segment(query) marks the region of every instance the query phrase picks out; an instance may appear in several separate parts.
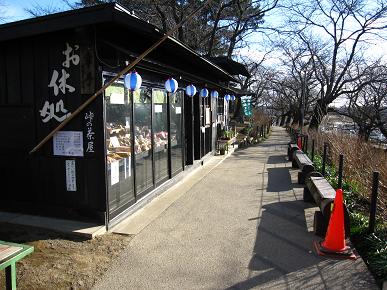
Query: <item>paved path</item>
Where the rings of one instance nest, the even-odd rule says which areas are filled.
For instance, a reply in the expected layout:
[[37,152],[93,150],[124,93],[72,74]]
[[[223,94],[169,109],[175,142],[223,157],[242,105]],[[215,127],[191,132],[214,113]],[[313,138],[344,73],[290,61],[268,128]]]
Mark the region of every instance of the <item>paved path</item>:
[[318,238],[308,231],[310,224],[311,206],[302,202],[302,190],[296,183],[296,173],[285,159],[287,136],[283,128],[274,128],[272,135],[267,141],[259,145],[236,151],[211,171],[177,200],[138,234],[97,284],[95,289],[295,289],[377,289],[361,258],[356,261],[345,261],[329,260],[318,256],[314,253],[312,243]]

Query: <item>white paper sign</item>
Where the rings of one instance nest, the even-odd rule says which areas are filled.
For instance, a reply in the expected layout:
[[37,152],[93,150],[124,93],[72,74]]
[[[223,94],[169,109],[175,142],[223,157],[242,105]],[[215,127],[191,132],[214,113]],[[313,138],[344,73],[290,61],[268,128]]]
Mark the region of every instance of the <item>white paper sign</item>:
[[66,190],[69,191],[77,191],[76,184],[76,177],[75,160],[66,160],[65,164],[66,168]]
[[110,141],[112,146],[115,147],[120,147],[120,144],[118,138],[116,136],[112,136],[111,138],[110,136]]
[[206,125],[209,125],[210,123],[210,115],[211,113],[210,108],[206,108],[206,116],[205,114],[206,118]]
[[201,132],[204,133],[205,133],[205,127],[201,127]]
[[111,163],[111,185],[113,185],[119,182],[119,161],[115,161]]
[[176,107],[176,114],[181,114],[181,107]]
[[160,113],[164,110],[163,109],[162,105],[155,105],[155,113]]
[[125,158],[124,161],[125,175],[125,179],[131,176],[131,158]]
[[84,156],[83,147],[83,131],[58,131],[53,137],[53,147],[54,155],[61,156]]
[[111,92],[110,99],[110,103],[113,104],[125,104],[124,94],[117,93],[113,92],[112,94]]

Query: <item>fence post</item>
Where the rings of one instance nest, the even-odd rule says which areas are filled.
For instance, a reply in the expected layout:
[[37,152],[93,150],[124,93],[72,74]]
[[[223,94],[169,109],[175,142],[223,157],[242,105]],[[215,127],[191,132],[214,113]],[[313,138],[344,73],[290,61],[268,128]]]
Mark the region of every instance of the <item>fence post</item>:
[[343,170],[344,160],[344,155],[342,154],[341,153],[339,157],[339,161],[338,178],[338,189],[342,189]]
[[312,146],[311,159],[312,163],[314,160],[315,146],[315,141],[316,140],[312,139]]
[[377,200],[378,191],[379,179],[379,173],[378,171],[374,171],[373,174],[373,181],[372,190],[371,201],[370,210],[369,227],[368,231],[369,233],[373,233],[374,231],[376,218]]
[[308,149],[308,135],[305,135],[304,140],[304,146],[303,150],[307,155]]
[[325,178],[325,169],[326,165],[327,153],[327,147],[328,147],[327,143],[324,143],[323,155],[322,166],[322,174]]

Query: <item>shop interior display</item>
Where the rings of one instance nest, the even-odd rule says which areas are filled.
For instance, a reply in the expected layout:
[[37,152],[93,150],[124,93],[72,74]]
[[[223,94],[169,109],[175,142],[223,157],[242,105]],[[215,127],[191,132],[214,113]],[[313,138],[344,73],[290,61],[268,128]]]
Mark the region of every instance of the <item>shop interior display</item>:
[[166,149],[168,145],[168,132],[164,131],[162,131],[155,134],[154,133],[154,137],[155,149],[156,151]]
[[152,145],[151,144],[151,129],[147,126],[135,126],[135,137],[136,135],[135,141],[134,150],[136,154],[150,150]]
[[123,124],[111,123],[106,123],[107,139],[107,159],[108,163],[110,163],[123,158],[128,158],[131,154],[131,142],[130,127],[121,125]]

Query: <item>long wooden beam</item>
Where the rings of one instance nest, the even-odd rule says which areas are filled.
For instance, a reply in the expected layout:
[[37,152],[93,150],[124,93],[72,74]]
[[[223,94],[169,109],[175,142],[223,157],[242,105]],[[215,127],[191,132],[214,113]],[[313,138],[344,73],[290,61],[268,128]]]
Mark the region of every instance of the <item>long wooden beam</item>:
[[200,11],[213,0],[208,0],[200,6],[178,24],[170,30],[162,37],[156,42],[141,54],[131,63],[127,66],[115,76],[111,80],[105,84],[95,93],[87,100],[82,104],[67,118],[54,129],[32,149],[29,153],[30,155],[40,149],[44,144],[52,138],[55,133],[56,133],[64,127],[74,118],[81,112],[92,102],[100,95],[104,92],[106,88],[112,84],[136,65],[142,60],[150,53],[154,50],[175,32],[183,25],[190,20]]

